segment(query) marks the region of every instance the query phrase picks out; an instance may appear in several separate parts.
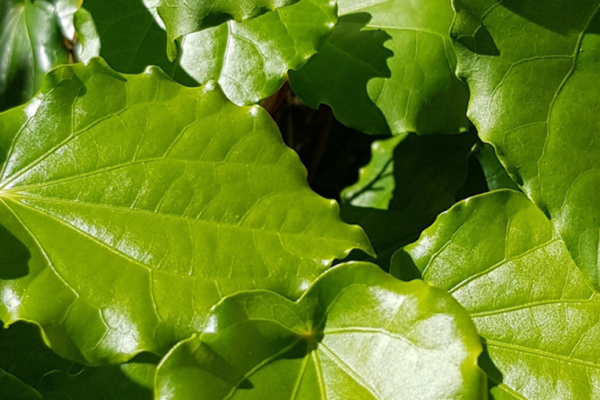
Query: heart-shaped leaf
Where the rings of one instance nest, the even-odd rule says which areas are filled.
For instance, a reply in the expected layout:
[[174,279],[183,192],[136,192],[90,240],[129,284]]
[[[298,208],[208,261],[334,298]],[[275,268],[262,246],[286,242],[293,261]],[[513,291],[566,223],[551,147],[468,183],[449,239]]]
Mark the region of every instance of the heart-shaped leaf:
[[350,263],[339,266],[325,274],[295,303],[269,291],[242,292],[225,299],[214,309],[204,333],[178,344],[160,364],[157,374],[157,398],[161,400],[174,399],[342,399],[481,399],[482,375],[476,364],[481,348],[475,329],[465,312],[446,292],[417,281],[406,283],[396,280],[373,264],[363,263]]
[[467,104],[469,95],[466,86],[455,77],[456,56],[452,47],[448,33],[454,16],[449,0],[339,0],[339,10],[340,20],[326,46],[299,71],[290,73],[290,83],[294,91],[311,107],[316,108],[322,103],[330,105],[338,119],[344,124],[367,133],[378,134],[414,132],[426,134],[433,133],[458,133],[467,129],[470,125],[466,115]]
[[[156,14],[156,0],[137,0],[125,2],[118,0],[86,0],[84,5],[90,12],[96,24],[101,43],[101,54],[114,69],[126,73],[139,73],[148,65],[158,65],[177,81],[188,86],[204,84],[211,80],[218,81],[227,97],[237,105],[254,104],[276,92],[285,82],[288,70],[301,68],[322,46],[324,41],[331,33],[337,20],[335,3],[328,0],[302,0],[293,5],[269,12],[257,18],[243,22],[230,21],[214,27],[188,34],[180,40],[180,49],[177,59],[170,61],[160,46],[168,41]],[[125,37],[120,33],[124,30],[129,34]]]
[[208,311],[223,295],[242,289],[263,288],[297,297],[336,258],[343,258],[354,248],[372,251],[362,229],[344,224],[339,217],[338,205],[311,192],[306,181],[306,172],[295,152],[285,146],[276,126],[265,111],[259,107],[243,108],[230,104],[214,85],[190,90],[170,81],[156,67],[139,76],[122,76],[109,69],[101,59],[93,59],[89,65],[63,66],[50,72],[40,93],[28,104],[0,115],[0,146],[3,165],[0,174],[0,222],[30,250],[29,274],[21,279],[0,280],[0,317],[7,323],[23,319],[40,323],[55,350],[66,357],[90,363],[124,361],[144,350],[161,353],[203,327]]
[[57,22],[57,16],[55,8],[52,4],[45,1],[17,0],[3,0],[0,4],[0,111],[22,104],[32,98],[41,85],[44,74],[54,66],[69,62],[69,54],[62,42],[62,37],[60,27]]
[[572,259],[563,241],[545,215],[521,193],[503,190],[468,199],[440,216],[434,225],[423,233],[420,240],[394,255],[391,271],[396,275],[414,277],[413,272],[419,273],[425,281],[448,290],[468,311],[487,347],[488,357],[482,358],[482,366],[488,375],[493,398],[502,399],[594,399],[600,397],[600,388],[595,384],[600,378],[600,324],[599,320],[600,304],[598,297]]
[[596,287],[600,289],[600,202],[596,201],[600,192],[600,152],[597,144],[600,137],[600,120],[597,114],[600,86],[600,65],[597,61],[600,56],[600,0],[574,2],[567,0],[544,2],[532,0],[498,2],[494,0],[456,0],[455,4],[458,14],[453,30],[459,57],[459,74],[466,79],[473,95],[469,112],[484,141],[491,142],[497,150],[500,159],[516,182],[520,184],[527,195],[551,218],[576,262]]

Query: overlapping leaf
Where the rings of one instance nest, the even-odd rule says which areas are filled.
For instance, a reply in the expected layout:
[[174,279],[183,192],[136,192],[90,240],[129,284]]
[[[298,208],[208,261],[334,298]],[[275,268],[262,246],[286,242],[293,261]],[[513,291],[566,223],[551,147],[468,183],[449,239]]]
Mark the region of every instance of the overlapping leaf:
[[[11,375],[15,387],[19,384],[23,391],[36,398],[47,400],[85,399],[90,400],[106,400],[152,399],[153,382],[156,364],[137,362],[116,366],[92,367],[80,365],[68,360],[63,359],[47,348],[41,337],[39,328],[33,325],[20,322],[7,329],[0,329],[0,368]],[[15,400],[19,398],[4,385],[0,384],[0,399]],[[137,382],[140,375],[145,382],[141,384]]]
[[448,35],[453,16],[450,0],[385,0],[381,1],[353,0],[339,0],[339,13],[341,17],[334,33],[322,51],[314,57],[299,71],[290,73],[290,82],[293,89],[309,106],[316,108],[321,102],[330,105],[339,120],[351,127],[372,134],[415,132],[422,133],[458,133],[469,127],[466,115],[468,90],[455,76],[456,57]]
[[249,20],[269,11],[274,11],[279,8],[292,4],[300,0],[200,0],[191,2],[183,0],[148,0],[153,3],[158,3],[158,12],[166,27],[169,39],[168,46],[168,53],[171,60],[175,59],[177,51],[175,40],[191,33],[200,31],[208,27],[215,26],[232,19],[239,22]]
[[364,228],[371,240],[378,257],[376,262],[387,270],[391,256],[398,248],[415,240],[424,229],[433,223],[438,214],[446,210],[456,202],[458,190],[466,180],[469,165],[468,160],[471,149],[476,142],[476,136],[473,132],[456,136],[444,135],[419,136],[415,134],[405,134],[383,140],[375,141],[372,146],[372,158],[369,164],[360,170],[359,181],[342,192],[342,200],[348,203],[342,206],[342,215],[345,221],[358,224]]
[[[168,59],[162,46],[166,43],[167,38],[156,13],[157,0],[137,0],[125,2],[114,0],[86,0],[83,6],[90,11],[97,27],[101,42],[101,54],[114,69],[126,73],[139,73],[148,65],[158,65],[177,81],[188,86],[204,84],[210,80],[218,81],[227,97],[237,105],[254,104],[276,92],[284,84],[288,70],[300,68],[314,54],[321,48],[324,41],[331,33],[337,19],[335,3],[328,0],[304,0],[245,22],[230,21],[214,27],[191,33],[180,39],[180,50],[176,59],[172,61]],[[235,9],[241,10],[241,5],[234,5]],[[205,4],[197,1],[193,6]]]
[[368,240],[360,228],[344,224],[339,218],[337,203],[317,197],[306,184],[306,172],[295,153],[284,145],[277,128],[266,112],[258,107],[242,108],[229,103],[215,86],[189,90],[175,83],[153,68],[139,76],[122,76],[109,69],[102,60],[94,59],[90,64],[56,68],[48,76],[40,93],[28,104],[0,115],[0,147],[4,161],[0,176],[0,223],[28,248],[31,256],[24,278],[0,281],[0,315],[7,324],[23,318],[41,324],[55,351],[74,359],[90,362],[121,362],[144,350],[160,353],[203,327],[208,310],[224,295],[240,289],[266,288],[288,296],[297,296],[336,258],[344,258],[354,247],[370,251]]
[[406,283],[396,280],[373,264],[352,263],[339,266],[322,276],[296,304],[274,293],[263,291],[243,292],[225,299],[214,309],[207,327],[202,335],[181,343],[162,362],[157,373],[157,398],[162,400],[173,399],[341,399],[481,399],[482,379],[476,361],[481,349],[475,329],[463,309],[446,292],[417,281]]
[[593,282],[596,288],[600,288],[600,261],[598,250],[600,242],[600,203],[596,201],[600,190],[600,152],[598,148],[600,121],[596,113],[599,103],[600,65],[597,61],[600,54],[600,2],[596,0],[576,2],[565,0],[542,2],[533,0],[496,2],[492,0],[456,0],[458,15],[454,30],[459,56],[459,72],[467,81],[473,94],[469,114],[477,126],[483,140],[491,142],[497,148],[500,159],[515,180],[538,206],[551,217],[578,265]]
[[0,3],[0,111],[22,104],[32,98],[35,93],[40,87],[44,74],[54,66],[69,62],[69,54],[63,43],[60,27],[57,22],[57,11],[51,3],[40,0],[33,2],[29,0],[5,0]]
[[394,274],[409,277],[419,274],[428,282],[448,290],[468,311],[486,345],[489,359],[484,358],[482,365],[489,377],[494,398],[505,399],[592,399],[600,397],[600,388],[596,383],[600,377],[600,323],[598,318],[600,307],[597,293],[591,288],[571,257],[564,242],[544,214],[521,193],[504,190],[468,199],[441,215],[433,226],[424,232],[419,241],[394,255],[392,270]]
[[17,378],[0,368],[0,400],[42,400],[41,395],[33,388],[25,384]]

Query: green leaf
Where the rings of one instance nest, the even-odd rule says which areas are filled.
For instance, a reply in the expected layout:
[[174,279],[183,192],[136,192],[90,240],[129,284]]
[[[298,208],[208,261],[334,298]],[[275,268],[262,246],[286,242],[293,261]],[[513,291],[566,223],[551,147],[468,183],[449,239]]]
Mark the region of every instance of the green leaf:
[[[191,2],[183,0],[158,0],[158,12],[166,27],[169,39],[168,44],[168,53],[171,60],[175,59],[177,53],[176,40],[188,34],[200,31],[206,28],[215,26],[232,19],[240,22],[254,18],[268,11],[274,11],[282,7],[290,5],[300,0],[243,0],[239,1],[223,0],[202,0]],[[156,4],[157,0],[145,0]]]
[[541,2],[533,0],[497,2],[493,0],[457,0],[455,4],[458,14],[453,34],[457,41],[460,75],[468,81],[472,94],[469,115],[477,126],[483,140],[493,144],[501,161],[526,194],[551,218],[576,262],[596,288],[600,288],[600,261],[598,250],[600,243],[600,203],[592,199],[600,192],[600,153],[597,146],[600,121],[594,111],[598,108],[600,65],[597,61],[600,54],[600,1],[593,0],[574,3],[568,0]]
[[145,375],[144,380],[152,382],[156,371],[156,365],[152,364],[123,364],[118,366],[92,367],[86,367],[76,374],[71,374],[60,371],[51,372],[42,378],[38,389],[46,400],[60,400],[75,399],[98,400],[150,400],[154,399],[152,388],[145,382],[146,387],[135,383],[127,377],[126,372],[133,369],[139,374]]
[[[93,23],[96,33],[90,32],[84,36],[89,40],[99,42],[93,46],[92,51],[81,54],[80,59],[86,61],[99,54],[114,69],[122,73],[142,73],[150,64],[160,67],[165,73],[178,82],[187,86],[199,86],[198,82],[189,76],[181,67],[178,60],[174,62],[169,61],[165,51],[167,39],[162,22],[156,11],[158,0],[134,0],[130,1],[110,0],[85,0],[83,5],[86,9],[82,9],[74,16],[79,36],[85,28]],[[195,53],[195,49],[187,46],[181,50],[184,54]]]
[[455,204],[458,190],[467,178],[469,154],[477,139],[473,132],[459,135],[437,135],[419,136],[415,134],[405,134],[382,140],[375,141],[372,146],[372,158],[370,163],[360,170],[359,181],[342,192],[342,200],[350,204],[342,206],[342,215],[345,222],[361,225],[368,235],[378,256],[377,263],[387,270],[391,256],[398,248],[415,240],[424,229],[433,223],[437,215]]
[[354,248],[372,252],[367,238],[361,228],[342,223],[337,203],[314,195],[306,181],[306,172],[295,152],[285,146],[276,126],[264,109],[257,107],[238,107],[228,102],[214,85],[189,90],[171,81],[155,67],[138,76],[122,76],[109,69],[101,59],[93,59],[89,65],[62,66],[49,73],[40,93],[28,104],[0,115],[0,156],[5,159],[0,175],[0,222],[32,252],[28,275],[20,279],[0,281],[0,317],[7,323],[23,319],[41,324],[54,350],[65,357],[89,363],[124,362],[143,350],[163,354],[171,346],[203,328],[208,311],[226,294],[242,289],[265,288],[289,296],[297,296],[337,258],[343,258]]
[[326,46],[299,71],[290,73],[290,83],[293,89],[310,107],[317,108],[320,103],[330,105],[341,122],[351,127],[370,134],[380,134],[414,132],[422,134],[437,133],[457,133],[467,130],[470,124],[466,116],[466,112],[469,95],[466,86],[456,78],[454,73],[456,58],[448,33],[454,16],[449,0],[384,0],[380,1],[354,0],[339,0],[339,10],[340,20]]
[[[153,385],[147,382],[139,383],[140,377],[152,383],[156,369],[156,363],[140,362],[125,364],[118,366],[96,367],[87,367],[62,358],[57,355],[47,347],[41,337],[39,327],[21,322],[12,325],[9,329],[0,329],[0,367],[30,387],[38,393],[46,400],[61,399],[111,400],[144,399],[152,399]],[[0,385],[0,400],[4,392],[4,386]]]
[[84,4],[91,14],[96,24],[101,42],[101,54],[114,69],[126,73],[139,73],[148,65],[158,65],[177,81],[188,86],[204,84],[211,80],[218,81],[224,92],[231,101],[239,105],[255,104],[279,90],[285,81],[288,70],[300,68],[314,54],[321,48],[326,37],[330,35],[337,20],[335,3],[328,0],[303,0],[291,6],[278,9],[246,22],[230,21],[217,26],[187,35],[180,40],[180,51],[176,60],[170,62],[160,45],[168,40],[157,19],[154,1],[146,0],[145,5],[139,0],[127,2],[116,0],[86,0]]
[[502,189],[509,189],[517,191],[521,191],[518,186],[510,177],[504,167],[499,160],[493,146],[483,143],[485,144],[478,145],[475,150],[475,154],[481,165],[487,182],[487,185],[490,191]]
[[79,8],[80,0],[50,0],[55,6],[55,11],[59,24],[61,28],[62,36],[66,38],[71,41],[75,41],[75,28],[73,22],[73,17]]
[[396,280],[373,264],[363,263],[350,263],[336,267],[324,275],[295,303],[269,291],[242,292],[225,299],[214,308],[207,328],[200,337],[194,337],[177,345],[161,363],[157,373],[157,399],[218,399],[391,399],[395,398],[420,399],[482,399],[481,373],[476,364],[481,348],[475,329],[463,309],[445,292],[418,281],[407,283]]
[[60,28],[57,22],[56,10],[52,4],[45,1],[15,0],[3,0],[0,4],[0,111],[22,104],[32,98],[39,88],[45,73],[55,66],[69,62],[69,53],[63,44]]
[[100,55],[101,45],[100,39],[93,19],[91,15],[87,10],[80,8],[73,15],[73,23],[77,33],[77,41],[74,45],[74,55],[78,61],[85,61]]
[[12,375],[7,373],[2,369],[0,367],[0,400],[42,400],[42,396],[34,389],[20,381],[20,380]]
[[468,311],[484,341],[489,357],[483,360],[482,365],[489,377],[494,399],[594,399],[600,396],[599,388],[595,383],[600,377],[600,323],[598,319],[600,304],[597,293],[591,288],[571,257],[564,242],[544,214],[521,193],[503,190],[468,199],[440,216],[434,225],[423,233],[419,241],[396,253],[391,264],[394,275],[408,276],[412,270],[420,273],[425,281],[449,291]]

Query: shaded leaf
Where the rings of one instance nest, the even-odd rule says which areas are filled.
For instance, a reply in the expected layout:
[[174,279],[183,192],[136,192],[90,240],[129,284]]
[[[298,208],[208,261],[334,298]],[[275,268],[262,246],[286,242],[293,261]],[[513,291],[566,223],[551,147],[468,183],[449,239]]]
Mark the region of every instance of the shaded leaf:
[[288,70],[299,68],[322,47],[324,40],[330,35],[337,20],[335,3],[328,0],[304,0],[245,22],[230,21],[211,28],[188,34],[180,39],[180,50],[176,59],[169,60],[160,45],[168,40],[157,16],[156,0],[136,0],[125,2],[114,0],[86,0],[84,5],[90,12],[96,24],[101,43],[101,54],[113,68],[121,72],[130,73],[139,73],[148,65],[158,65],[177,81],[188,86],[204,84],[211,80],[218,81],[227,97],[237,105],[254,104],[278,91],[285,81]]
[[194,337],[177,345],[162,362],[157,373],[157,399],[172,399],[329,399],[337,398],[350,399],[481,399],[481,373],[475,362],[481,349],[474,327],[465,312],[447,293],[418,281],[406,283],[396,280],[371,263],[351,263],[338,266],[325,274],[295,303],[269,291],[242,292],[223,300],[213,311],[208,326],[200,338]]
[[493,0],[456,0],[455,4],[458,14],[453,31],[459,56],[459,74],[467,80],[473,95],[469,113],[480,133],[482,139],[495,147],[501,162],[527,195],[551,218],[576,262],[596,288],[600,288],[600,204],[596,199],[600,189],[600,152],[598,146],[600,123],[596,111],[600,104],[599,89],[600,65],[597,61],[600,54],[600,1],[594,0],[574,3],[567,0],[541,2],[533,0],[497,2]]
[[0,4],[0,111],[22,104],[31,99],[40,86],[45,73],[55,66],[69,62],[69,54],[63,43],[60,28],[57,22],[57,16],[55,8],[51,3],[39,0],[34,2],[30,0],[3,0]]
[[487,357],[481,361],[489,377],[492,395],[499,399],[594,399],[600,396],[599,388],[595,383],[600,377],[600,323],[598,319],[600,307],[596,292],[591,288],[571,257],[564,242],[544,214],[521,193],[503,190],[468,199],[440,216],[434,225],[425,231],[418,241],[395,254],[392,263],[392,272],[396,275],[405,275],[412,269],[418,270],[425,281],[449,291],[469,312],[487,348]]
[[510,177],[504,167],[500,162],[492,145],[485,144],[478,145],[475,151],[476,156],[479,161],[485,175],[488,187],[490,191],[502,189],[509,189],[517,191],[521,191],[518,186]]
[[[0,367],[29,386],[38,393],[46,400],[65,400],[69,399],[104,400],[152,399],[153,385],[145,381],[143,386],[138,383],[140,375],[146,380],[152,382],[156,368],[156,363],[138,361],[134,363],[123,364],[119,366],[91,367],[81,365],[60,357],[46,346],[41,337],[39,327],[20,322],[13,325],[8,329],[0,329]],[[5,387],[0,384],[0,399],[4,399]]]
[[0,114],[0,155],[5,159],[0,175],[0,223],[30,249],[29,275],[21,279],[0,281],[0,315],[7,324],[23,318],[41,324],[53,348],[61,355],[88,363],[122,362],[145,350],[161,354],[180,340],[203,328],[208,311],[223,295],[242,289],[264,288],[296,297],[337,258],[344,258],[354,247],[371,252],[368,240],[361,228],[344,224],[339,217],[337,202],[323,199],[312,192],[306,182],[306,171],[295,153],[285,146],[271,117],[260,107],[243,108],[230,104],[214,85],[190,90],[171,81],[155,68],[136,76],[122,76],[109,69],[102,60],[94,59],[89,65],[63,66],[50,72],[41,91],[28,105]]
[[362,226],[370,238],[378,257],[376,262],[387,271],[391,255],[400,247],[417,239],[420,233],[434,221],[438,214],[446,210],[456,202],[458,192],[464,183],[468,173],[470,152],[477,139],[473,132],[454,136],[446,135],[419,136],[415,134],[406,134],[374,142],[372,146],[372,157],[370,163],[360,170],[359,181],[342,192],[342,200],[349,204],[344,205],[342,215],[345,221]]
[[42,396],[34,389],[20,381],[20,380],[12,375],[5,372],[4,370],[0,368],[0,400],[42,400]]
[[309,105],[314,108],[323,103],[332,107],[337,118],[344,124],[370,134],[399,134],[407,132],[416,132],[421,134],[440,133],[458,133],[466,130],[470,125],[465,113],[469,96],[466,86],[456,78],[454,73],[456,58],[448,33],[454,16],[449,0],[385,0],[376,2],[364,0],[339,0],[339,10],[340,20],[326,46],[300,70],[290,72],[290,82],[293,90]]
[[[171,60],[175,58],[177,51],[175,40],[190,33],[201,31],[207,27],[217,26],[226,21],[233,19],[239,22],[251,19],[269,11],[274,11],[279,8],[293,4],[300,0],[243,0],[239,1],[223,0],[202,0],[191,2],[183,0],[158,0],[158,12],[166,27],[169,39],[168,46],[168,53]],[[157,0],[148,0],[154,2]]]

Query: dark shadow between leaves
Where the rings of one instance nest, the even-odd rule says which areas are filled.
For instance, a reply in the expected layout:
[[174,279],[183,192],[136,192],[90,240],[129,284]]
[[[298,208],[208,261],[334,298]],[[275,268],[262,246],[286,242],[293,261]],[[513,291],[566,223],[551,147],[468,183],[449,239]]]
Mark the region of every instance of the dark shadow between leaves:
[[456,15],[451,30],[450,35],[452,39],[460,43],[468,49],[476,54],[492,56],[499,56],[500,52],[495,43],[493,38],[480,17],[466,10],[459,10]]
[[492,389],[500,385],[503,381],[503,376],[501,372],[494,363],[491,358],[488,350],[487,345],[484,340],[482,340],[483,350],[479,357],[478,361],[479,367],[483,370],[487,377],[488,383],[488,390],[490,400],[495,398],[492,393]]
[[560,0],[548,0],[544,1],[534,0],[504,0],[500,6],[503,7],[532,23],[557,33],[564,34],[579,35],[586,25],[590,17],[594,12],[597,5],[595,2],[575,2]]
[[179,67],[178,60],[170,62],[167,56],[167,34],[158,24],[151,12],[147,9],[142,0],[119,1],[113,0],[85,0],[84,7],[92,14],[101,42],[101,55],[112,68],[119,72],[134,74],[143,72],[148,65],[157,65],[168,75],[180,83],[187,86],[198,86],[198,83]]
[[25,245],[2,225],[0,225],[0,279],[5,280],[9,280],[18,279],[27,276],[29,272],[29,261],[31,258],[31,253]]
[[[385,270],[389,270],[390,260],[396,250],[418,239],[420,233],[434,222],[438,215],[463,198],[479,194],[487,191],[487,184],[477,159],[471,155],[471,150],[478,139],[475,131],[458,135],[436,135],[420,136],[412,134],[398,144],[394,150],[393,165],[393,173],[395,184],[393,195],[387,210],[341,205],[341,215],[345,222],[360,225],[368,235],[378,256],[376,263]],[[362,254],[352,253],[350,259],[361,260],[371,260]],[[410,279],[414,279],[416,274],[410,273]],[[372,183],[376,183],[378,176]],[[368,187],[364,190],[372,190]]]
[[[391,134],[388,124],[383,113],[369,96],[367,89],[369,81],[376,78],[391,78],[391,72],[386,62],[394,53],[383,45],[392,38],[384,31],[371,29],[366,27],[372,18],[369,13],[357,13],[340,17],[332,35],[321,52],[316,54],[304,67],[297,71],[290,71],[290,81],[292,86],[308,104],[315,107],[320,103],[330,105],[339,119],[349,125],[366,133],[387,135]],[[302,87],[311,87],[311,90],[297,90]]]

